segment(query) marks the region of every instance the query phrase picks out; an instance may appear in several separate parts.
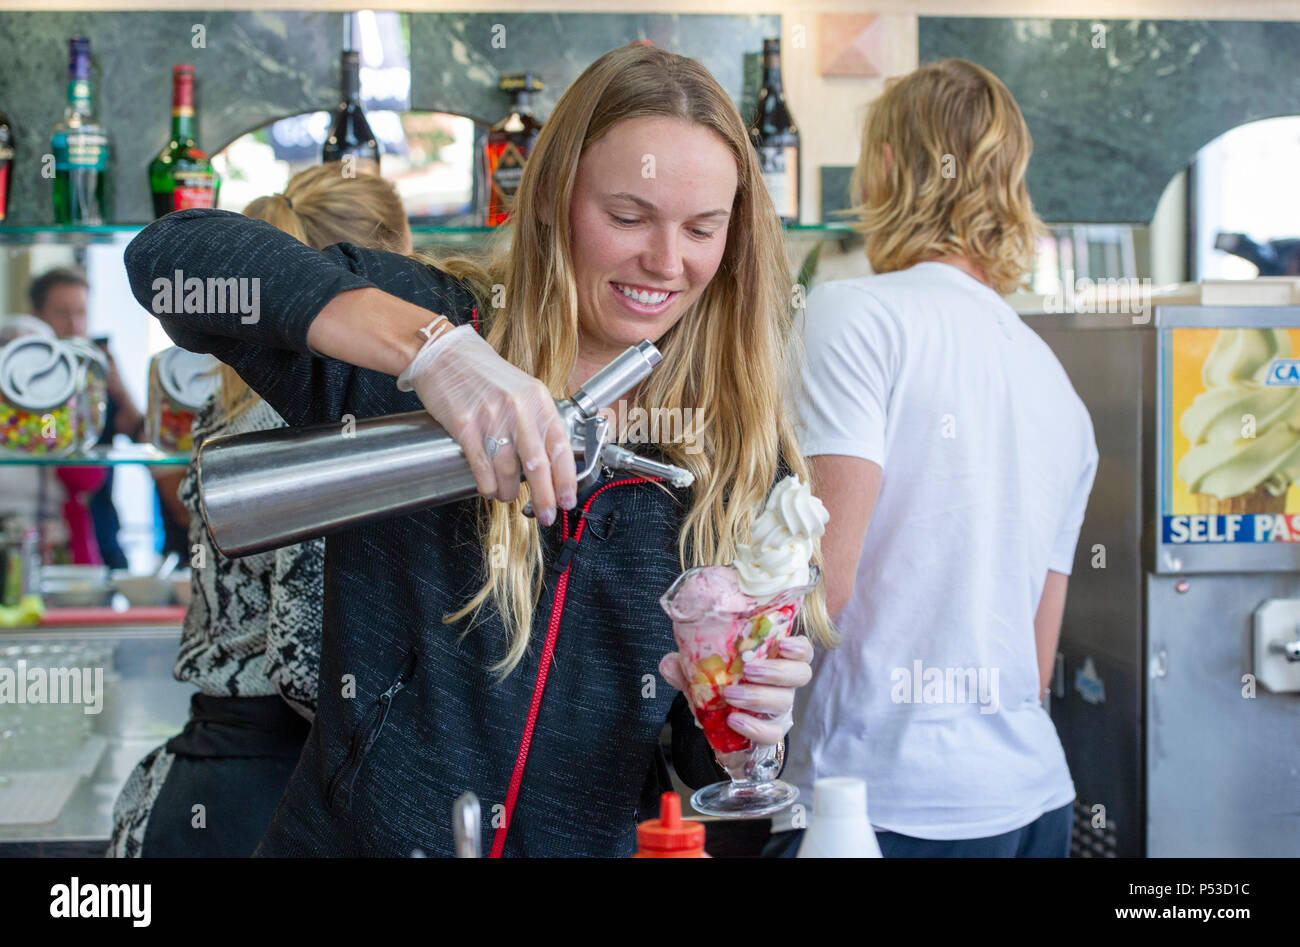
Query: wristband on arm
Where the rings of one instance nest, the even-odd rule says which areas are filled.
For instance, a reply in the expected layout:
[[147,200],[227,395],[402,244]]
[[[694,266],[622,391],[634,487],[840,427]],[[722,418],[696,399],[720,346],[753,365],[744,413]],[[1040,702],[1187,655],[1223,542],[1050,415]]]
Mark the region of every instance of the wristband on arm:
[[412,380],[428,365],[442,347],[439,342],[459,329],[472,328],[467,326],[456,327],[445,317],[440,316],[418,331],[427,340],[409,364],[397,378],[396,387],[401,391],[413,391]]

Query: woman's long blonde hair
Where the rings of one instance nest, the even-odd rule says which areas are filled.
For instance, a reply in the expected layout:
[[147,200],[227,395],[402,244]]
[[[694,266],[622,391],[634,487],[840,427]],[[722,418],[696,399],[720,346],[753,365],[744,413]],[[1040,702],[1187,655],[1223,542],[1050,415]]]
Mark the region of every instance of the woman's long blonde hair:
[[[888,82],[883,93],[868,108],[859,160],[851,182],[853,226],[865,235],[867,257],[877,273],[903,269],[936,256],[963,255],[983,269],[997,293],[1008,294],[1022,285],[1033,264],[1036,237],[1045,231],[1033,210],[1024,178],[1032,150],[1032,140],[1018,105],[1003,83],[987,69],[962,59],[945,59]],[[885,160],[886,143],[893,161]]]
[[[579,311],[570,234],[570,206],[579,160],[585,149],[622,121],[647,116],[673,117],[711,129],[733,153],[738,179],[723,258],[713,279],[688,313],[656,341],[664,362],[628,398],[628,402],[669,411],[695,409],[697,441],[658,445],[671,462],[695,474],[692,503],[685,516],[678,549],[681,567],[729,562],[745,542],[783,461],[807,483],[810,475],[796,441],[788,396],[798,359],[792,330],[792,289],[779,221],[765,189],[745,126],[731,100],[708,71],[693,60],[653,47],[628,45],[601,56],[568,88],[545,124],[520,180],[510,224],[513,246],[499,248],[490,260],[423,255],[424,259],[470,285],[479,301],[485,339],[508,361],[545,382],[555,397],[567,397],[569,376],[578,351]],[[508,652],[493,669],[504,677],[520,662],[528,647],[532,615],[541,592],[543,563],[537,523],[521,514],[529,493],[526,484],[513,504],[482,500],[481,544],[487,581],[464,607],[443,619],[448,624],[479,613],[491,596],[508,630]],[[802,614],[808,632],[818,643],[831,644],[836,638],[825,608],[824,585],[806,598]],[[493,287],[504,287],[505,307],[492,309]],[[493,565],[491,549],[505,550],[505,565]]]
[[[244,215],[265,221],[311,247],[318,249],[345,242],[358,246],[404,253],[409,249],[410,233],[405,211],[393,185],[374,174],[347,175],[341,162],[331,162],[309,168],[292,177],[282,193],[256,198],[243,211]],[[251,408],[259,399],[232,368],[223,364],[221,368],[221,406],[223,415],[229,422]]]

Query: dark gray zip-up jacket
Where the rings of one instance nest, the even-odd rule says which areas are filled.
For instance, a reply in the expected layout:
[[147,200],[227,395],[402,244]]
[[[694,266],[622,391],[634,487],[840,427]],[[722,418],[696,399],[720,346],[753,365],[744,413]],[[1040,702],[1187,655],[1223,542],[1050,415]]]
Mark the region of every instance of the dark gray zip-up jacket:
[[[554,631],[554,651],[503,846],[507,856],[626,856],[635,850],[635,823],[652,816],[667,778],[657,740],[666,720],[672,721],[674,765],[684,780],[696,786],[722,777],[681,696],[657,675],[658,660],[674,648],[671,625],[656,601],[678,573],[677,536],[690,494],[605,470],[599,484],[579,497],[578,507],[541,531],[547,580],[533,618],[529,654],[502,683],[486,670],[506,652],[503,624],[491,605],[477,628],[442,624],[441,616],[459,608],[485,580],[474,523],[476,501],[466,501],[349,530],[327,539],[320,687],[316,725],[258,854],[309,856],[452,854],[451,806],[458,794],[471,789],[482,802],[484,855],[503,819],[549,629]],[[188,210],[170,214],[145,229],[125,250],[132,291],[180,347],[214,354],[234,368],[292,426],[418,410],[418,397],[397,391],[392,377],[312,354],[305,341],[312,318],[340,291],[373,286],[461,323],[476,319],[474,298],[442,272],[395,254],[342,244],[317,252],[261,221],[222,211]],[[176,300],[173,283],[226,277],[258,281],[258,318],[229,311],[157,312]]]

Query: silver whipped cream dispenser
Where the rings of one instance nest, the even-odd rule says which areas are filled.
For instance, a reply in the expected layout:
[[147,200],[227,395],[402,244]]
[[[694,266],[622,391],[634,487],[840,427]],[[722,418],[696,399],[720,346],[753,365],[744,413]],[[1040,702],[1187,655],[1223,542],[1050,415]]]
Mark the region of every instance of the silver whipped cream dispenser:
[[[359,420],[352,429],[333,423],[215,438],[205,442],[198,455],[198,484],[202,514],[216,548],[226,556],[242,556],[303,541],[361,524],[463,499],[478,494],[474,478],[460,446],[426,411],[418,411]],[[580,490],[595,482],[602,466],[665,478],[677,487],[691,484],[690,472],[641,457],[608,441],[608,421],[599,413],[643,380],[663,359],[651,342],[642,340],[597,372],[571,398],[555,403],[574,450]]]

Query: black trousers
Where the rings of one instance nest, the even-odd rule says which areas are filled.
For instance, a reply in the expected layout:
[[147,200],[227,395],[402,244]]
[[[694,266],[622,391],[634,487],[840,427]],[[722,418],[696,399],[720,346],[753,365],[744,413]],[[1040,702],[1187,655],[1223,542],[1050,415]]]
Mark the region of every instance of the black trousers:
[[249,857],[265,833],[299,757],[311,725],[277,697],[221,698],[197,694],[192,699],[190,719],[184,731],[166,745],[175,758],[148,818],[142,849],[143,857]]

